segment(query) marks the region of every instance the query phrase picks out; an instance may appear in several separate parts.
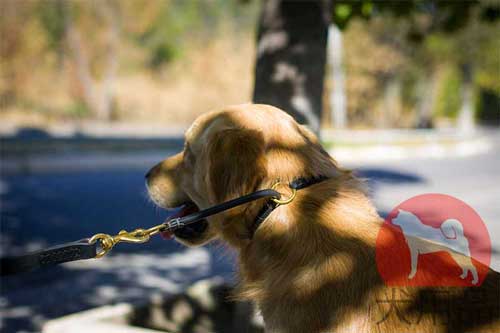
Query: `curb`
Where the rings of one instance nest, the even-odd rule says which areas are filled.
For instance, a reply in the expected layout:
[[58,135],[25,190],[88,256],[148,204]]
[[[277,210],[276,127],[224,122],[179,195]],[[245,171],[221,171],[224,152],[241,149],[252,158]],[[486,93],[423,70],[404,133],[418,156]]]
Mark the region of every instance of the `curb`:
[[131,326],[127,324],[126,319],[133,311],[133,306],[130,304],[123,303],[110,306],[105,306],[66,316],[46,322],[42,329],[42,333],[85,333],[89,332],[100,333],[156,333],[161,331]]
[[224,331],[241,332],[258,332],[263,326],[262,319],[256,312],[251,304],[247,302],[232,302],[227,300],[227,291],[233,287],[226,284],[222,278],[214,277],[196,282],[180,294],[167,295],[155,294],[144,304],[134,304],[122,303],[88,310],[47,321],[43,326],[42,333],[82,333],[90,331],[94,333],[144,333],[167,332],[178,332],[188,323],[195,322],[199,332],[208,332],[218,324],[224,324]]
[[404,145],[378,144],[369,146],[335,147],[328,149],[328,152],[338,161],[342,163],[349,162],[385,162],[388,160],[401,160],[410,158],[415,159],[432,159],[455,158],[460,158],[472,156],[489,152],[493,147],[493,142],[489,139],[485,137],[480,137],[472,139],[464,140],[454,142],[437,142],[433,143]]

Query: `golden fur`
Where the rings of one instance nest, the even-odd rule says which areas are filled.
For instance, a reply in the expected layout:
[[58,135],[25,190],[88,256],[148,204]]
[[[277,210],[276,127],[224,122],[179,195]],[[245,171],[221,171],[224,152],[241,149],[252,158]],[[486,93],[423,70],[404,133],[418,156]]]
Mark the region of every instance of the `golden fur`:
[[[329,176],[328,180],[300,190],[292,203],[278,207],[258,229],[251,240],[248,236],[248,231],[264,202],[260,200],[209,218],[209,228],[201,235],[193,239],[176,238],[186,245],[197,246],[216,238],[222,238],[238,251],[241,280],[238,297],[252,300],[257,303],[263,315],[267,332],[430,332],[500,332],[500,274],[490,270],[482,286],[473,288],[392,288],[385,286],[378,273],[375,260],[375,243],[382,221],[363,189],[363,184],[348,171],[340,168],[320,145],[315,135],[279,109],[264,105],[244,104],[205,114],[198,118],[187,132],[185,150],[152,168],[148,181],[151,198],[159,205],[168,209],[190,200],[202,209],[260,189],[270,188],[278,179],[287,183],[298,177]],[[471,318],[470,313],[479,313],[479,317]]]

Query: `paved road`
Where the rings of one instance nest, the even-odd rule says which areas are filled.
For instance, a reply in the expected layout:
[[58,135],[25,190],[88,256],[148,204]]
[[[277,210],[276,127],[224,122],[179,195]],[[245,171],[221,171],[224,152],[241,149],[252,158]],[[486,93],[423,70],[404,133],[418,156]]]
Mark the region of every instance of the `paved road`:
[[[0,301],[0,330],[4,332],[37,331],[45,320],[103,304],[142,300],[155,293],[175,293],[196,280],[210,276],[219,275],[229,280],[233,277],[233,254],[218,243],[206,248],[187,250],[174,243],[156,239],[145,245],[121,245],[114,250],[110,258],[74,263],[36,274],[2,279]],[[6,175],[0,178],[1,212],[1,248],[4,253],[14,253],[89,236],[97,231],[112,233],[119,230],[152,225],[162,221],[162,214],[146,199],[143,182],[144,168],[137,166],[131,170],[121,168],[103,171],[72,171],[68,172]],[[445,193],[458,197],[473,206],[487,223],[496,253],[493,266],[500,270],[498,255],[500,248],[500,208],[498,200],[500,196],[500,135],[495,135],[495,150],[475,157],[440,160],[420,159],[372,163],[352,163],[347,166],[358,168],[361,175],[369,178],[373,197],[380,211],[385,212],[413,195],[431,192]]]
[[372,179],[371,186],[373,198],[378,209],[381,213],[389,212],[400,203],[416,195],[427,193],[439,193],[451,195],[467,203],[478,213],[487,227],[492,245],[492,259],[491,266],[500,272],[500,219],[500,131],[489,133],[493,143],[492,149],[487,153],[465,158],[429,159],[409,159],[387,162],[383,160],[368,163],[349,163],[349,167],[357,169],[368,178]]

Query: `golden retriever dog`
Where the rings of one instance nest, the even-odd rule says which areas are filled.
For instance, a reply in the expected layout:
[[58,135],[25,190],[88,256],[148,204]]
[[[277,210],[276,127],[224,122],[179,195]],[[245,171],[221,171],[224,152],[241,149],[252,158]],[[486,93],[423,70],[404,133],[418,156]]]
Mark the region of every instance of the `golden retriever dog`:
[[[174,232],[176,240],[188,246],[198,246],[215,239],[222,239],[238,252],[240,282],[236,297],[255,301],[263,317],[266,332],[278,333],[331,332],[416,332],[420,333],[455,332],[500,332],[500,274],[489,269],[482,285],[475,287],[392,287],[385,284],[377,270],[375,247],[378,232],[383,222],[365,192],[363,184],[350,171],[340,168],[321,146],[316,136],[281,110],[267,105],[244,104],[201,115],[186,132],[184,151],[157,164],[146,176],[149,195],[158,206],[169,208],[184,205],[183,215],[262,189],[269,188],[278,181],[288,183],[298,178],[327,177],[327,179],[299,190],[291,203],[277,207],[257,229],[253,235],[250,231],[257,215],[267,200],[263,199],[224,212]],[[290,194],[285,186],[278,189],[286,198]]]

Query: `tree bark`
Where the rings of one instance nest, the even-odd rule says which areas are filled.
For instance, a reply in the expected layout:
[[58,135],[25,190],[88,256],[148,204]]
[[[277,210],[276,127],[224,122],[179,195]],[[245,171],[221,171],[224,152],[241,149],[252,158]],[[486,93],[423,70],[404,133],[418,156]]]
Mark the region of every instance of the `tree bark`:
[[[68,47],[74,60],[77,78],[82,88],[83,102],[99,120],[110,121],[115,97],[115,81],[118,64],[118,59],[117,44],[119,36],[119,29],[117,19],[117,13],[115,8],[111,6],[109,2],[102,2],[97,6],[98,12],[103,18],[107,25],[106,35],[107,39],[107,48],[106,69],[100,87],[98,81],[93,78],[89,58],[83,47],[82,39],[78,30],[69,14],[66,15],[66,35]],[[70,5],[66,3],[66,13],[70,12]]]
[[102,82],[101,103],[99,118],[106,120],[110,120],[114,106],[116,93],[115,88],[116,76],[118,68],[118,43],[120,31],[119,32],[118,11],[115,5],[111,2],[103,2],[102,6],[98,6],[99,13],[107,24],[106,36],[107,42],[107,47],[106,68]]
[[68,47],[74,60],[76,72],[76,76],[82,91],[82,99],[86,106],[94,113],[98,115],[100,114],[98,92],[92,78],[88,56],[84,50],[83,50],[80,33],[76,29],[71,18],[67,18],[66,25],[66,34]]
[[458,130],[463,134],[469,134],[475,131],[473,96],[473,68],[471,64],[463,64],[461,69],[462,75],[462,98],[461,107],[459,111],[458,118]]
[[319,132],[322,110],[322,102],[326,57],[326,51],[328,28],[331,16],[331,0],[323,0],[297,1],[292,0],[265,0],[263,4],[261,15],[259,20],[257,58],[255,72],[255,85],[253,97],[254,102],[259,103],[271,104],[284,110],[290,114],[300,123],[307,124],[314,132]]
[[331,119],[333,127],[337,129],[342,129],[346,127],[347,123],[347,96],[345,86],[345,74],[342,62],[343,44],[343,38],[342,33],[338,27],[332,24],[329,29],[328,40],[328,48],[329,62],[331,69],[331,77],[333,84],[330,95],[331,113]]
[[402,87],[401,80],[396,76],[394,76],[389,78],[385,85],[382,118],[382,128],[390,128],[394,127],[397,123],[397,119],[400,114],[401,110],[401,99]]
[[437,87],[438,80],[435,73],[431,74],[430,73],[426,75],[418,82],[417,91],[419,98],[417,106],[417,114],[415,126],[419,128],[429,129],[434,127],[432,119],[433,113],[432,115],[434,104],[435,104]]

